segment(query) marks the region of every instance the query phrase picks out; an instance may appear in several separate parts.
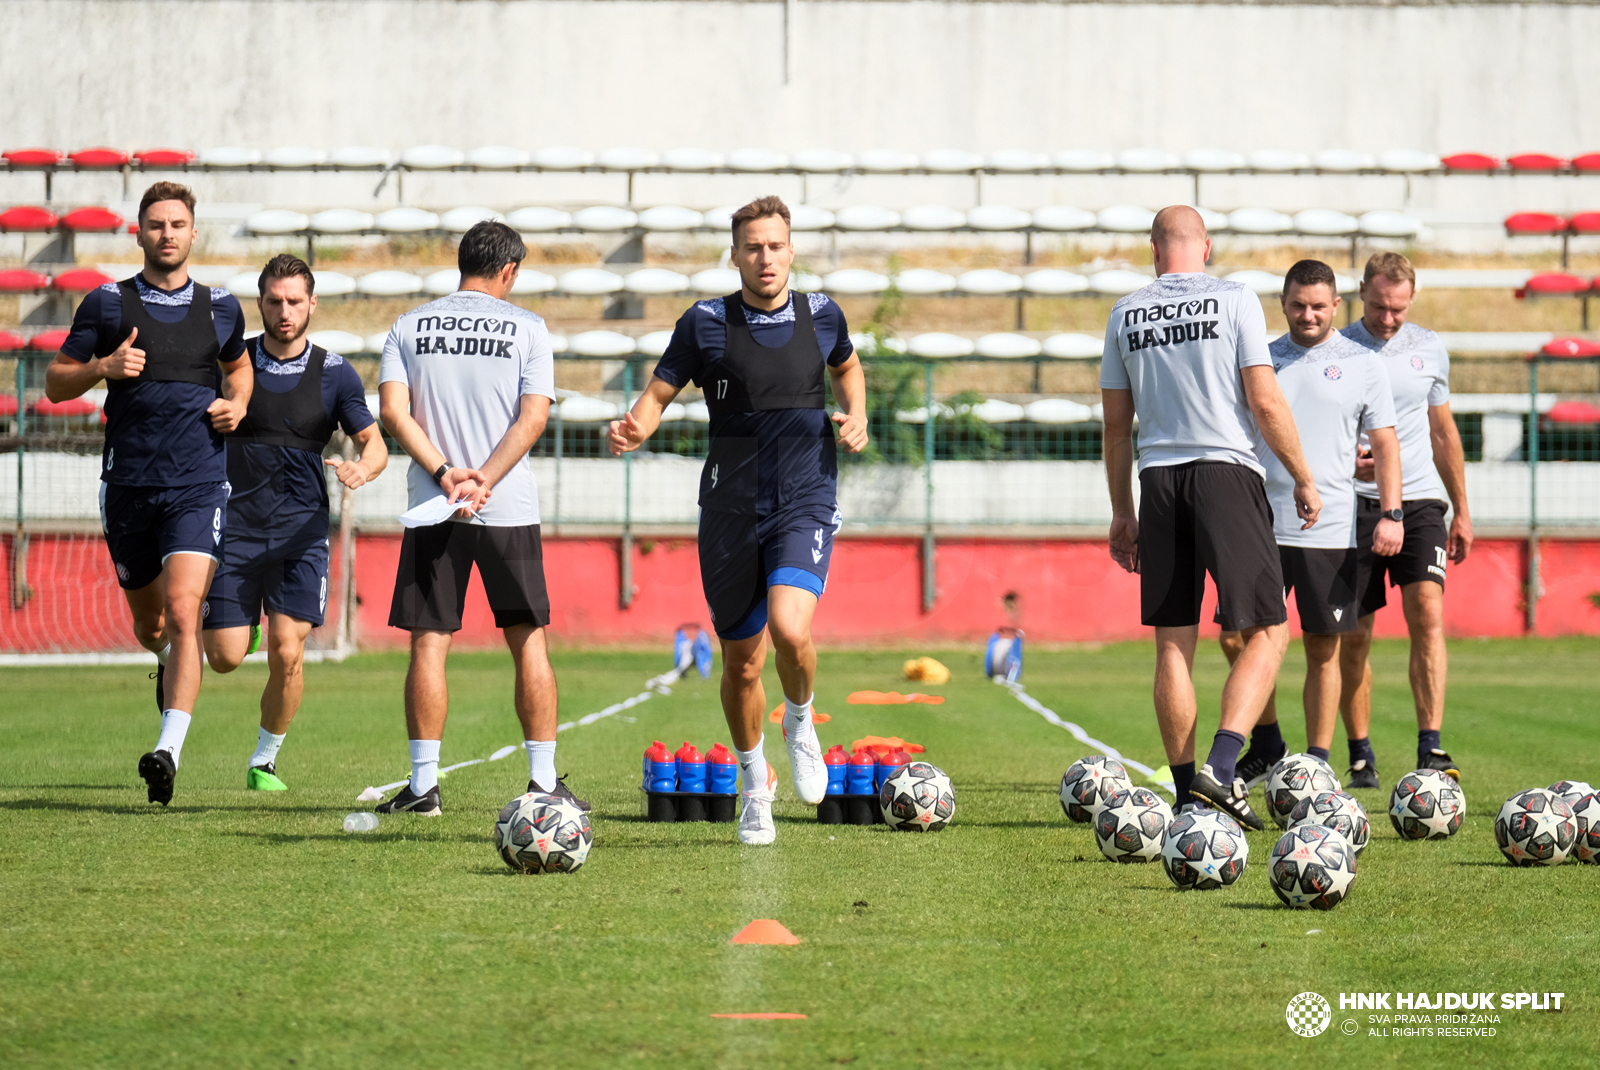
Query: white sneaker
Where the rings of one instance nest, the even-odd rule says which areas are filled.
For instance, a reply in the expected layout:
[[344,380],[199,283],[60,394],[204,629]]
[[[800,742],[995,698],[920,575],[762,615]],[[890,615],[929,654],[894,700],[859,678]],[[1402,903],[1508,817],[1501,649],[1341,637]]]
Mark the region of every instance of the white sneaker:
[[775,840],[775,826],[772,813],[772,807],[775,797],[776,775],[771,765],[767,764],[764,786],[753,788],[745,785],[742,795],[742,806],[738,824],[738,838],[742,844],[761,845],[772,844]]
[[824,799],[827,785],[827,770],[814,724],[808,719],[802,728],[792,731],[785,725],[784,735],[795,788],[800,800],[807,805],[816,805]]

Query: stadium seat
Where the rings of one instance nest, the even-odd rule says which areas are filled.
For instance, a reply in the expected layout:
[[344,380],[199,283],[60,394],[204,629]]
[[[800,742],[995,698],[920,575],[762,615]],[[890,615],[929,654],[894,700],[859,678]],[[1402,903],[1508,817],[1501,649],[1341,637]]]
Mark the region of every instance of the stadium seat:
[[[365,352],[379,354],[383,352],[389,332],[380,332],[367,335],[364,340],[364,346]],[[379,406],[369,403],[369,407],[375,416],[379,414]],[[377,402],[377,395],[369,395],[371,402]]]
[[1587,173],[1600,172],[1600,153],[1587,153],[1574,157],[1570,162],[1575,171]]
[[286,146],[268,150],[263,154],[262,162],[270,167],[278,169],[303,169],[322,165],[328,162],[328,154],[322,150],[308,147]]
[[911,295],[923,295],[949,292],[955,288],[956,282],[955,278],[949,274],[933,270],[916,268],[900,272],[895,279],[896,286],[903,293]]
[[623,278],[612,272],[597,268],[584,268],[566,272],[558,278],[558,286],[562,293],[580,296],[595,296],[618,292],[623,288]]
[[702,213],[687,208],[669,205],[653,207],[640,212],[638,216],[638,224],[648,231],[659,232],[678,232],[691,230],[703,226],[704,220]]
[[[835,214],[829,210],[806,204],[791,205],[791,228],[796,231],[818,231],[834,227],[836,220]],[[733,210],[726,210],[714,220],[713,213],[706,213],[704,217],[705,225],[719,229],[727,229]]]
[[1230,273],[1225,277],[1226,281],[1240,283],[1259,296],[1268,296],[1283,293],[1283,277],[1265,271],[1253,270],[1243,270]]
[[27,405],[26,410],[29,415],[48,418],[69,419],[80,419],[94,416],[100,408],[92,402],[82,397],[57,401],[41,398]]
[[1506,163],[1514,172],[1550,172],[1564,170],[1569,166],[1569,161],[1562,157],[1540,153],[1524,153],[1507,158]]
[[[581,395],[573,395],[565,398],[560,402],[560,415],[563,422],[584,423],[601,423],[617,419],[622,413],[617,403]],[[594,332],[607,335],[612,332]]]
[[1237,153],[1215,149],[1199,149],[1185,153],[1181,159],[1182,165],[1191,170],[1203,173],[1216,173],[1232,171],[1246,166],[1245,158]]
[[[680,422],[687,419],[687,406],[681,402],[673,401],[663,408],[661,419],[662,423]],[[645,354],[640,350],[641,355],[654,355],[652,354]]]
[[1093,172],[1107,170],[1117,165],[1114,157],[1105,153],[1089,150],[1064,150],[1053,155],[1052,162],[1055,167],[1068,172]]
[[69,159],[78,168],[111,168],[122,167],[131,161],[128,153],[110,147],[94,147],[80,150],[69,155]]
[[460,272],[454,268],[447,268],[432,272],[423,279],[423,290],[429,294],[436,296],[446,296],[457,291],[460,279]]
[[1119,233],[1148,233],[1156,214],[1144,208],[1133,206],[1113,206],[1099,212],[1096,218],[1099,229]]
[[424,288],[423,279],[411,273],[397,270],[381,270],[364,274],[356,280],[356,292],[366,295],[386,297],[405,296],[423,292]]
[[60,219],[60,226],[64,229],[77,233],[110,231],[108,232],[121,232],[125,221],[123,216],[106,208],[97,206],[81,208],[67,214]]
[[685,419],[690,422],[705,424],[710,422],[709,408],[704,400],[690,402],[685,405]]
[[895,150],[875,150],[856,154],[856,167],[864,172],[888,173],[908,171],[917,167],[919,162],[917,154]]
[[[321,234],[348,234],[363,233],[374,229],[376,221],[372,213],[346,208],[336,208],[319,212],[309,218],[303,227],[290,229],[308,229]],[[292,224],[293,220],[287,217],[282,221],[286,224]],[[253,230],[258,230],[251,221],[246,223]],[[299,213],[287,213],[289,217]]]
[[1573,275],[1562,273],[1541,273],[1530,277],[1519,292],[1519,296],[1530,295],[1566,295],[1583,294],[1590,291],[1591,285],[1589,280]]
[[10,395],[0,394],[0,418],[7,418],[16,416],[18,410],[17,397]]
[[6,151],[1,155],[11,167],[47,167],[56,165],[62,160],[63,154],[57,150],[41,148],[26,148]]
[[56,229],[59,222],[59,216],[45,208],[32,206],[14,206],[0,214],[0,232],[46,232]]
[[835,214],[836,225],[842,229],[856,231],[881,231],[893,228],[900,224],[900,213],[875,205],[858,205],[839,209]]
[[366,348],[366,341],[362,336],[339,330],[324,330],[310,333],[307,337],[310,342],[332,353],[340,354],[365,352]]
[[553,276],[533,269],[524,268],[519,273],[511,289],[512,295],[523,296],[551,292],[557,288],[558,282]]
[[1007,332],[986,334],[975,341],[975,351],[978,355],[992,358],[1023,359],[1039,356],[1043,351],[1040,341],[1022,334]]
[[1557,402],[1549,411],[1546,418],[1552,423],[1571,424],[1600,424],[1600,407],[1589,402],[1577,400]]
[[1236,233],[1247,234],[1279,234],[1293,229],[1294,222],[1292,218],[1280,212],[1263,208],[1244,208],[1228,214],[1228,228]]
[[586,150],[571,147],[557,146],[534,151],[531,157],[532,163],[538,167],[551,170],[574,170],[594,165],[595,160],[594,154]]
[[14,331],[0,330],[0,352],[9,352],[24,349],[27,345],[27,340],[20,334]]
[[507,223],[519,232],[529,232],[533,233],[557,231],[572,226],[572,217],[568,212],[546,207],[525,207],[511,212],[507,217]]
[[1228,229],[1228,214],[1198,206],[1191,206],[1201,217],[1208,232],[1222,231]]
[[51,280],[51,288],[63,293],[88,293],[107,283],[117,281],[93,268],[75,268],[60,273]]
[[1395,173],[1418,173],[1439,169],[1442,165],[1441,159],[1436,154],[1412,150],[1390,150],[1379,154],[1377,158],[1378,167],[1382,170]]
[[1346,173],[1375,169],[1378,165],[1378,159],[1371,154],[1337,149],[1321,151],[1313,154],[1311,160],[1313,167],[1323,171]]
[[1180,166],[1180,160],[1174,155],[1164,151],[1152,149],[1130,149],[1117,153],[1115,158],[1116,166],[1126,171],[1143,173],[1158,172],[1176,169]]
[[1051,166],[1050,157],[1045,153],[1026,150],[1003,150],[987,154],[984,163],[985,168],[991,171],[1017,173],[1041,170]]
[[1547,236],[1558,235],[1568,230],[1568,221],[1565,217],[1555,214],[1539,212],[1518,212],[1504,219],[1504,229],[1509,236]]
[[1032,217],[1030,212],[1017,208],[999,205],[988,205],[971,208],[967,213],[967,223],[972,229],[991,231],[1009,231],[1020,230],[1031,225]]
[[1012,273],[997,269],[980,269],[963,273],[956,278],[956,286],[961,292],[974,295],[996,295],[1013,293],[1021,288],[1022,281],[1020,277]]
[[638,214],[623,208],[611,206],[592,206],[573,213],[573,225],[582,230],[600,232],[614,232],[632,229],[638,225],[639,219]]
[[[272,235],[295,234],[303,232],[311,225],[311,219],[302,213],[284,209],[269,209],[247,215],[244,228],[253,235]],[[371,226],[371,216],[367,216],[367,226],[360,229],[366,229]]]
[[981,155],[969,151],[956,149],[935,150],[922,154],[919,164],[926,170],[937,173],[956,173],[971,172],[983,166],[984,161]]
[[901,224],[908,229],[922,231],[946,231],[958,229],[966,225],[967,215],[962,211],[942,205],[918,205],[904,210],[901,214]]
[[616,147],[603,150],[596,154],[596,163],[600,166],[611,170],[626,171],[642,170],[658,166],[660,162],[658,154],[641,148],[631,147]]
[[708,171],[726,166],[723,154],[697,148],[679,148],[662,153],[662,164],[672,170],[691,172]]
[[487,170],[509,170],[525,166],[531,162],[531,154],[523,150],[500,146],[486,146],[469,151],[466,156],[466,162],[475,168]]
[[59,351],[69,335],[69,331],[65,329],[58,329],[39,332],[28,339],[28,348],[35,351],[51,353]]
[[1360,225],[1355,216],[1329,209],[1309,209],[1297,213],[1293,218],[1293,230],[1303,234],[1323,236],[1342,236],[1355,233]]
[[660,268],[644,268],[630,273],[623,277],[623,288],[630,293],[645,295],[661,295],[681,293],[689,289],[689,278],[678,272]]
[[986,423],[1008,423],[1019,422],[1027,418],[1023,406],[997,399],[987,399],[971,407],[969,411],[972,416]]
[[1586,359],[1600,356],[1600,342],[1577,338],[1557,338],[1543,345],[1537,355],[1548,357]]
[[1249,166],[1256,171],[1269,172],[1291,172],[1311,167],[1311,159],[1305,154],[1287,150],[1268,150],[1251,151],[1247,158]]
[[232,276],[225,281],[224,286],[231,294],[242,302],[247,301],[253,301],[259,294],[259,275],[255,273],[242,272]]
[[[636,350],[642,355],[658,358],[664,354],[670,342],[674,332],[669,330],[648,333],[636,339]],[[681,414],[676,418],[683,419]]]
[[949,358],[969,356],[973,354],[975,347],[972,341],[958,335],[942,332],[931,332],[916,335],[907,342],[907,350],[913,355],[929,358]]
[[1500,158],[1490,155],[1478,153],[1458,153],[1442,158],[1441,163],[1447,169],[1454,172],[1486,172],[1499,170],[1504,163]]
[[1096,293],[1114,296],[1120,296],[1132,293],[1148,285],[1153,281],[1151,277],[1134,271],[1114,269],[1095,273],[1089,277],[1089,290]]
[[[197,157],[199,163],[207,167],[218,168],[236,168],[253,166],[260,163],[263,157],[261,152],[250,148],[229,146],[202,150]],[[138,157],[149,167],[149,162],[141,152]]]
[[633,354],[636,350],[636,343],[632,337],[617,332],[605,330],[594,330],[580,333],[568,339],[568,351],[582,356],[611,357]]
[[51,281],[47,275],[25,269],[0,270],[0,294],[30,294],[39,292],[48,288]]
[[437,145],[420,145],[405,150],[400,157],[400,163],[408,169],[417,170],[436,170],[453,168],[465,162],[465,154],[458,150],[450,147]]
[[434,213],[412,207],[402,207],[386,211],[378,215],[375,220],[376,228],[385,233],[398,234],[419,233],[437,230],[440,226],[440,217]]
[[457,207],[442,214],[440,218],[441,225],[446,232],[453,234],[463,234],[482,221],[505,222],[505,216],[491,209],[473,206],[474,207]]
[[1028,273],[1022,280],[1023,289],[1031,294],[1044,295],[1062,295],[1083,292],[1089,288],[1089,279],[1081,274],[1059,269],[1040,269]]
[[830,293],[850,295],[879,293],[888,288],[889,279],[884,275],[864,269],[843,269],[824,276],[824,288]]
[[823,288],[822,278],[815,274],[802,270],[795,270],[790,277],[789,286],[794,290],[807,293],[816,292],[821,292]]
[[[1092,410],[1089,406],[1064,398],[1045,398],[1030,403],[1024,407],[1025,417],[1033,423],[1062,425],[1090,422],[1094,419]],[[1100,355],[1101,349],[1097,348],[1095,355]]]
[[[783,169],[791,165],[788,154],[760,148],[733,150],[726,154],[726,164],[732,170],[746,172],[769,172]],[[842,170],[842,167],[803,167],[796,163],[803,170]],[[845,167],[850,166],[846,157]],[[837,156],[842,154],[821,154]]]
[[726,268],[704,269],[690,277],[690,286],[695,292],[708,295],[725,295],[741,290],[742,280],[737,270]]
[[1421,223],[1415,218],[1396,211],[1381,210],[1364,213],[1358,220],[1360,232],[1365,235],[1379,237],[1415,237],[1421,230]]
[[313,271],[316,292],[319,297],[329,297],[346,296],[356,292],[356,280],[347,274],[331,271]]
[[350,146],[334,150],[328,154],[328,161],[331,165],[341,168],[364,169],[387,167],[393,158],[388,150],[365,146]]

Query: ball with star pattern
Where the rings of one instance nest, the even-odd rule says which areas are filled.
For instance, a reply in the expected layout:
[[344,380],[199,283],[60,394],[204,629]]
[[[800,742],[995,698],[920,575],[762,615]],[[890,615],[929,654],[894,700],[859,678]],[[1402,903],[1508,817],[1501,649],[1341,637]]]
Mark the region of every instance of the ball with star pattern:
[[1234,884],[1243,874],[1248,858],[1248,845],[1243,830],[1233,818],[1219,811],[1192,808],[1173,818],[1164,835],[1160,855],[1164,871],[1179,890],[1213,890]]
[[1096,840],[1102,854],[1109,860],[1121,863],[1144,863],[1156,860],[1160,855],[1163,838],[1173,816],[1169,805],[1152,790],[1143,786],[1116,791],[1107,797],[1096,812],[1093,824]]
[[955,809],[955,792],[947,775],[931,763],[918,761],[908,764],[889,776],[879,790],[879,801],[885,822],[892,830],[915,832],[940,832],[952,819]]
[[1270,853],[1268,867],[1269,881],[1281,902],[1295,909],[1330,910],[1346,898],[1357,874],[1357,861],[1355,852],[1344,834],[1328,826],[1307,822],[1293,826],[1280,837]]
[[1513,866],[1559,866],[1572,850],[1578,835],[1576,819],[1571,806],[1560,796],[1548,789],[1535,788],[1518,793],[1504,803],[1495,820],[1495,839],[1503,854]]
[[1133,787],[1131,779],[1121,761],[1104,755],[1091,755],[1080,759],[1071,764],[1061,780],[1059,795],[1063,810],[1070,819],[1079,823],[1088,823],[1093,820],[1095,809],[1113,792]]
[[530,792],[513,799],[499,813],[492,833],[497,855],[513,870],[524,873],[574,873],[583,866],[592,845],[592,833],[589,816],[567,799],[539,792]]

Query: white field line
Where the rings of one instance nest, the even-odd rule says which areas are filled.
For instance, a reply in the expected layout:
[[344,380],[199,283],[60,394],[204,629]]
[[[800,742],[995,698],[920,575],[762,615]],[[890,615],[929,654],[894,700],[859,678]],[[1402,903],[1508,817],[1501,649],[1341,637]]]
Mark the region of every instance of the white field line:
[[1125,757],[1116,748],[1092,737],[1080,726],[1061,717],[1027,693],[1024,686],[1020,682],[995,679],[995,683],[1007,689],[1019,702],[1038,713],[1048,722],[1067,731],[1081,742],[1141,773],[1175,796],[1175,787],[1172,783],[1153,779],[1155,770],[1133,759]]

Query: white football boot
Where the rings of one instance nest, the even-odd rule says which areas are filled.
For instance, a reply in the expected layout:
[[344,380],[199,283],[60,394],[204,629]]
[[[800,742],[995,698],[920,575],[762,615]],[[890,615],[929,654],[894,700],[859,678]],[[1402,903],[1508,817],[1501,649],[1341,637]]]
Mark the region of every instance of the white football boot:
[[767,845],[775,842],[775,825],[772,812],[777,778],[772,766],[767,763],[764,784],[758,787],[743,785],[741,810],[738,825],[738,838],[741,843],[753,845]]
[[817,805],[824,799],[827,786],[827,768],[823,760],[823,754],[813,722],[808,718],[801,727],[792,730],[786,722],[784,728],[784,737],[790,763],[795,790],[801,801],[808,805]]

